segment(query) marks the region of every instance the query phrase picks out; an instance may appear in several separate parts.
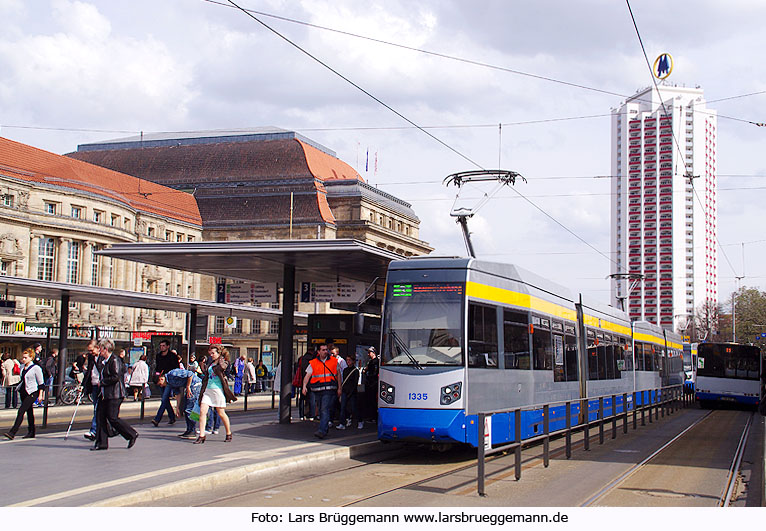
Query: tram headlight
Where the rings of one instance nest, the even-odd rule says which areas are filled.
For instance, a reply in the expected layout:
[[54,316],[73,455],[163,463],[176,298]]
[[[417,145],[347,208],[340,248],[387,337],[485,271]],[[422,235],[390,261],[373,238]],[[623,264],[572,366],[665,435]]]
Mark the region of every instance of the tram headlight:
[[395,401],[395,387],[383,381],[380,381],[379,394],[381,400],[388,404],[393,404]]
[[462,382],[458,382],[441,388],[440,399],[440,405],[448,405],[460,399],[462,395]]

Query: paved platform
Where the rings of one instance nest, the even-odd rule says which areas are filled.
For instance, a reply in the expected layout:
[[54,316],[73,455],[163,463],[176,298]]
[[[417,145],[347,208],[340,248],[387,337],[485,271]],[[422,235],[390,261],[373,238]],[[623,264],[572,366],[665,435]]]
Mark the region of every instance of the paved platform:
[[[57,507],[147,505],[167,497],[203,489],[225,489],[227,485],[244,480],[249,481],[324,462],[378,451],[382,445],[377,440],[375,424],[366,425],[364,429],[332,430],[328,438],[320,441],[313,436],[319,423],[298,420],[288,424],[278,424],[277,409],[271,409],[271,396],[248,397],[248,412],[243,411],[243,400],[226,409],[232,417],[233,441],[224,443],[224,434],[209,435],[205,444],[195,445],[176,436],[186,428],[182,419],[170,426],[165,419],[157,429],[149,422],[158,405],[158,401],[146,402],[146,419],[141,424],[137,419],[140,403],[125,402],[121,417],[129,420],[140,435],[134,447],[128,450],[124,439],[118,436],[110,440],[108,451],[90,452],[92,443],[82,437],[92,414],[92,405],[81,406],[77,416],[80,428],[72,430],[68,439],[63,438],[74,408],[70,406],[49,409],[49,416],[57,427],[39,431],[36,439],[0,440],[0,470],[15,470],[12,488],[4,489],[3,506],[53,506]],[[15,416],[15,410],[0,410],[0,425],[9,426]],[[23,426],[18,435],[23,435],[27,429]]]

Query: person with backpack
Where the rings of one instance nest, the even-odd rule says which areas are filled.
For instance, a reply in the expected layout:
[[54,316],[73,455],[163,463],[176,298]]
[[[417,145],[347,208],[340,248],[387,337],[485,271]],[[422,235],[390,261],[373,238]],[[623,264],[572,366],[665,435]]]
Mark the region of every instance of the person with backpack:
[[349,354],[346,358],[346,367],[342,373],[342,391],[340,411],[338,423],[335,428],[342,430],[352,425],[352,422],[356,423],[358,429],[362,429],[364,424],[360,419],[358,409],[358,386],[361,375],[359,370],[355,363],[355,359],[353,355]]
[[53,348],[50,353],[50,354],[45,360],[43,367],[43,371],[45,379],[46,389],[47,396],[54,396],[53,387],[58,368],[58,348]]
[[2,385],[5,389],[5,408],[18,408],[18,396],[16,388],[20,380],[21,366],[17,360],[9,353],[5,353],[2,358]]
[[261,391],[265,390],[264,380],[268,377],[268,371],[266,367],[263,363],[263,359],[259,359],[259,362],[255,369],[256,377],[256,385],[257,391]]

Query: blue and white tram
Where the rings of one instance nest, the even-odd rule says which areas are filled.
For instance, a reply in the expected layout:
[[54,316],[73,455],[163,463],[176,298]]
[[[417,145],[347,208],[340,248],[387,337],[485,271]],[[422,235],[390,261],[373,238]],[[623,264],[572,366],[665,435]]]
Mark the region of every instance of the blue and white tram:
[[[420,258],[391,263],[388,273],[382,330],[382,345],[378,403],[378,432],[380,440],[402,440],[443,444],[458,443],[477,444],[477,412],[525,408],[521,415],[522,439],[542,433],[542,404],[560,403],[551,408],[550,430],[562,429],[566,423],[564,401],[572,401],[572,423],[576,425],[580,412],[580,398],[606,396],[604,410],[611,411],[611,395],[616,395],[616,411],[623,412],[623,393],[628,393],[628,409],[632,409],[632,391],[657,389],[674,378],[682,379],[680,335],[669,338],[663,330],[649,323],[635,323],[635,336],[626,313],[607,306],[585,302],[565,288],[515,266],[464,258]],[[498,444],[514,440],[514,413],[492,415],[492,444]],[[678,354],[678,372],[671,365],[665,352],[668,345]],[[598,417],[598,399],[588,401],[588,416],[592,421]],[[642,393],[637,400],[656,401],[656,393]]]
[[714,403],[723,402],[758,405],[760,397],[760,378],[763,362],[760,348],[756,346],[731,343],[699,343],[697,351],[697,376],[695,397],[703,405],[710,405]]

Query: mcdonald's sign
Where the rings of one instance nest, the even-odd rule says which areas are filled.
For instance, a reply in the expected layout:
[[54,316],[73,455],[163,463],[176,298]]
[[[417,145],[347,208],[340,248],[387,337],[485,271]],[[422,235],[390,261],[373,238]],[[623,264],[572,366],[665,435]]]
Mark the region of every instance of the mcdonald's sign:
[[20,333],[24,333],[25,331],[25,322],[23,321],[19,321],[15,323],[15,332]]

